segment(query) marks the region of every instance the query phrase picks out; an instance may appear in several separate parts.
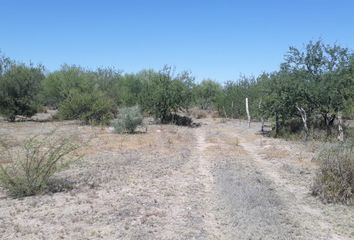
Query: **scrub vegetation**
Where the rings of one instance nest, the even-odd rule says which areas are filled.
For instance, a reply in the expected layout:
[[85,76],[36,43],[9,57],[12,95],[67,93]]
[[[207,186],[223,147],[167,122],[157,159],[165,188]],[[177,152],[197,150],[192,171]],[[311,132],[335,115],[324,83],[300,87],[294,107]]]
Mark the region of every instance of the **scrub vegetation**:
[[[5,217],[0,217],[0,234],[21,239],[35,239],[38,233],[72,239],[80,238],[153,239],[343,239],[353,238],[352,212],[354,185],[354,55],[352,50],[336,45],[330,45],[319,41],[309,41],[301,48],[290,47],[277,71],[250,77],[242,76],[238,79],[221,83],[210,78],[197,82],[190,71],[177,72],[173,67],[166,65],[159,70],[145,69],[135,73],[128,73],[112,68],[87,69],[76,65],[62,65],[60,69],[50,72],[44,66],[17,62],[0,53],[0,211]],[[29,223],[39,226],[32,232],[18,230],[14,222],[26,229]],[[74,222],[80,222],[83,229],[76,229]],[[51,114],[51,118],[34,117],[40,115]],[[59,226],[65,225],[63,232],[58,233]],[[32,214],[39,218],[33,222]]]

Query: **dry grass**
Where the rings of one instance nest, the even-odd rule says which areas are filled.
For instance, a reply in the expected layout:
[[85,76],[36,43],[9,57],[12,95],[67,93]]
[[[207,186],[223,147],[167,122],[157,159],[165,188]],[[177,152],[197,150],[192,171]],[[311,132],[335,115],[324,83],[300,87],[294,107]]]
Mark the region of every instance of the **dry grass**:
[[[351,239],[352,227],[352,208],[340,205],[323,205],[308,194],[308,188],[314,171],[305,169],[301,166],[308,163],[315,165],[305,145],[264,137],[260,145],[260,136],[255,134],[260,129],[254,122],[249,130],[244,122],[229,119],[226,124],[210,118],[201,120],[202,127],[194,129],[169,125],[150,125],[147,134],[119,135],[113,133],[107,128],[81,126],[77,123],[18,123],[11,125],[3,122],[0,131],[0,135],[7,133],[21,139],[33,134],[44,135],[56,125],[60,125],[59,134],[66,137],[68,133],[77,135],[79,139],[92,138],[91,142],[79,150],[84,157],[69,168],[54,176],[74,183],[71,191],[24,198],[20,201],[6,197],[1,188],[0,197],[0,235],[13,239],[35,239],[50,236],[67,239],[167,239],[217,239],[214,229],[220,229],[219,239],[315,239],[342,238]],[[289,155],[281,159],[284,155],[277,154],[273,160],[269,160],[262,151],[265,147],[269,151],[285,149]],[[210,228],[209,222],[217,224],[214,228]]]
[[108,129],[100,129],[96,128],[91,130],[94,132],[91,142],[87,146],[80,149],[80,153],[84,155],[90,155],[95,154],[99,152],[110,151],[115,151],[132,150],[140,148],[145,148],[150,146],[156,141],[155,137],[152,133],[140,134],[134,134],[130,135],[126,134],[115,134],[111,133]]
[[285,149],[278,149],[277,147],[273,146],[268,146],[270,147],[265,147],[262,153],[266,155],[264,156],[269,159],[279,159],[286,158],[291,154]]
[[197,108],[193,108],[189,110],[189,115],[196,119],[200,119],[207,118],[208,116],[208,111],[199,109]]
[[354,204],[354,145],[350,144],[335,144],[333,145],[328,145],[324,148],[322,150],[317,157],[318,161],[320,161],[320,166],[314,181],[312,188],[312,192],[314,195],[319,196],[322,201],[331,203],[332,202],[339,202],[347,204]]
[[2,159],[5,159],[6,164],[0,165],[0,186],[6,189],[9,194],[14,197],[22,197],[39,194],[47,190],[52,191],[51,186],[56,185],[51,183],[51,179],[54,174],[61,169],[64,164],[68,163],[68,157],[75,158],[72,153],[79,148],[79,145],[73,143],[72,139],[56,137],[54,131],[47,136],[41,137],[40,136],[30,137],[21,145],[15,148],[8,145],[5,141],[1,141],[0,148],[0,155]]

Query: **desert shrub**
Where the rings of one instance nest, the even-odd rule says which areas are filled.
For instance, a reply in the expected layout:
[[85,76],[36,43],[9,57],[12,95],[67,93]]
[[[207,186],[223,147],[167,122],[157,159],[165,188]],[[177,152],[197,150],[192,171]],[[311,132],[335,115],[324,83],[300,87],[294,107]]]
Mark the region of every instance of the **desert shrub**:
[[[14,197],[23,197],[41,193],[47,190],[51,192],[50,185],[52,176],[58,171],[59,171],[72,152],[78,148],[78,145],[66,138],[55,138],[53,133],[48,136],[43,138],[35,137],[30,138],[27,140],[15,150],[2,141],[0,149],[1,157],[4,161],[10,163],[3,165],[0,164],[0,186],[7,190],[10,195]],[[55,186],[53,183],[51,186]]]
[[172,69],[170,67],[166,67],[158,73],[154,73],[149,76],[149,80],[144,82],[144,83],[140,97],[140,103],[144,111],[148,112],[151,114],[162,123],[170,123],[170,118],[171,114],[188,109],[192,101],[192,91],[194,83],[194,78],[187,72],[182,72],[176,76],[172,73]]
[[120,99],[119,99],[121,104],[125,106],[133,106],[138,104],[139,102],[139,97],[141,93],[143,85],[142,81],[138,75],[134,74],[126,74],[121,76],[120,80],[117,86],[116,94],[119,95]]
[[193,90],[195,97],[195,102],[200,109],[205,110],[210,110],[215,109],[217,103],[217,99],[222,95],[222,86],[217,82],[209,79],[205,79],[207,80],[204,80],[199,84],[195,86]]
[[117,119],[113,121],[113,125],[115,132],[120,133],[126,132],[131,133],[135,131],[138,126],[143,124],[143,116],[142,114],[139,106],[132,106],[134,107],[129,107],[121,108],[118,115]]
[[0,76],[0,114],[4,115],[9,121],[15,121],[16,115],[21,115],[30,116],[36,113],[38,106],[38,95],[40,90],[41,82],[44,78],[44,75],[41,67],[26,66],[22,64],[13,64],[4,71]]
[[214,104],[216,108],[219,112],[220,116],[231,118],[246,118],[247,116],[245,106],[245,98],[248,97],[249,99],[249,109],[252,118],[257,117],[259,110],[259,101],[260,89],[258,85],[258,81],[252,77],[242,77],[237,81],[227,81],[224,85],[222,91],[215,95],[213,99]]
[[63,101],[59,107],[59,114],[62,119],[70,120],[77,119],[81,120],[84,124],[101,125],[107,125],[113,117],[115,108],[113,102],[108,98],[101,92],[97,90],[90,92],[81,92],[73,90],[70,93],[68,97]]
[[197,108],[193,108],[188,111],[190,116],[195,117],[193,118],[199,119],[206,118],[208,116],[208,112],[205,110],[204,110]]
[[196,113],[195,118],[198,119],[207,118],[208,114],[207,116],[207,112],[203,111],[198,111],[200,112]]
[[96,76],[91,72],[84,69],[80,67],[76,66],[63,65],[61,69],[50,74],[44,79],[42,83],[40,96],[42,103],[53,108],[58,108],[62,102],[66,100],[70,95],[73,90],[77,92],[84,93],[88,93],[93,91],[96,84]]
[[325,147],[320,153],[317,158],[320,162],[320,167],[314,181],[312,188],[312,192],[315,196],[319,196],[324,202],[339,202],[347,204],[352,204],[354,199],[354,144],[344,143],[346,144],[337,144]]
[[171,114],[166,117],[166,121],[179,126],[192,126],[193,122],[192,118],[185,116],[181,116],[177,114]]

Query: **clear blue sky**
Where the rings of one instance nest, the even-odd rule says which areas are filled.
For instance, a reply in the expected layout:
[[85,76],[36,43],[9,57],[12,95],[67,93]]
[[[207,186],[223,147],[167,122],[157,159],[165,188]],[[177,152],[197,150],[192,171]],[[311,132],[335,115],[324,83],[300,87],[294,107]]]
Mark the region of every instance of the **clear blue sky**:
[[177,71],[190,70],[198,79],[211,78],[221,82],[237,79],[241,74],[256,75],[263,71],[273,71],[277,69],[290,45],[300,47],[310,40],[321,39],[328,43],[336,42],[342,46],[353,49],[354,37],[354,1],[348,0],[257,0],[126,0],[21,0],[0,0],[0,48],[3,53],[16,60],[44,64],[50,71],[58,69],[63,63],[76,64],[90,68],[101,66],[110,66],[128,72],[135,72],[144,68],[160,69],[164,64],[174,65]]

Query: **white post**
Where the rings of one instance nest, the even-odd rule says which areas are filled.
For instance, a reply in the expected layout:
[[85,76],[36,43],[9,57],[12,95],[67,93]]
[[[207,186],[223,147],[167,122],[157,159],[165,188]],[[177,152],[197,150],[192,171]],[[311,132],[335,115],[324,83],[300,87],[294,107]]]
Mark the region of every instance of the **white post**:
[[251,119],[249,111],[248,102],[248,98],[245,99],[246,105],[246,110],[248,121],[248,127],[250,127],[251,121]]

